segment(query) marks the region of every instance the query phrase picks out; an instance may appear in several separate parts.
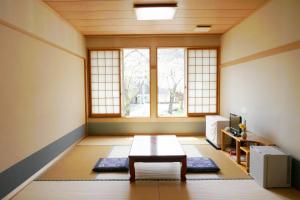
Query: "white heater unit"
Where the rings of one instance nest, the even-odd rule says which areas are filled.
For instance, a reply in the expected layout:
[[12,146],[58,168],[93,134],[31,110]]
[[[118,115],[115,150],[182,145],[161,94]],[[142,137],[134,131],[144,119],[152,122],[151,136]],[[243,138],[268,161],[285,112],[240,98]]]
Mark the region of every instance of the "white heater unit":
[[250,146],[250,175],[255,179],[257,183],[266,188],[277,187],[291,187],[291,160],[290,156],[286,154],[276,147],[272,146]]

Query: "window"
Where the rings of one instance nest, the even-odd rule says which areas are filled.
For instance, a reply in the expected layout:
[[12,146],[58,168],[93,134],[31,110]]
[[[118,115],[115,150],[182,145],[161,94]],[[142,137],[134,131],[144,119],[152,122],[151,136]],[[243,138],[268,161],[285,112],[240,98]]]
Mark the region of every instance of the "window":
[[202,114],[208,114],[217,112],[217,49],[188,49],[188,54],[187,52],[188,58],[188,115],[190,116]]
[[185,95],[185,48],[159,48],[157,51],[157,76],[158,84],[157,82],[158,88],[157,86],[158,92],[158,116],[186,116]]
[[[90,98],[90,116],[117,117],[123,116],[128,117],[146,117],[150,116],[150,74],[149,70],[150,66],[149,61],[150,58],[149,53],[149,49],[120,49],[115,50],[93,50],[89,52],[90,60],[90,83],[91,89]],[[120,81],[120,75],[122,75],[122,81]],[[122,90],[122,99],[120,96]],[[119,53],[122,52],[122,57]]]
[[122,115],[128,117],[150,117],[150,79],[149,66],[150,68],[149,61],[149,49],[123,49],[123,57],[122,80]]
[[90,51],[91,79],[91,114],[100,116],[101,115],[120,116],[120,64],[119,60],[120,56],[120,50],[102,50],[100,51]]
[[[89,71],[89,116],[94,117],[150,117],[150,99],[156,94],[150,94],[150,48],[124,48],[120,49],[89,50],[89,62],[90,66]],[[157,116],[162,117],[174,117],[201,116],[218,113],[218,52],[216,48],[157,48],[157,73],[155,78],[157,79]]]

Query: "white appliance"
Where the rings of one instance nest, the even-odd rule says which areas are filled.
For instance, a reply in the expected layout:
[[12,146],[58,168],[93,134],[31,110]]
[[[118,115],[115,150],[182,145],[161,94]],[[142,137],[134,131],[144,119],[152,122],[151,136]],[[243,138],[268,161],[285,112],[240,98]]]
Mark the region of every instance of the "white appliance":
[[281,151],[279,148],[272,146],[250,146],[250,174],[256,181],[258,183],[263,187],[267,188],[274,187],[291,187],[291,160],[290,156]]
[[221,129],[225,129],[224,128],[229,126],[229,121],[227,118],[217,115],[207,115],[206,118],[206,139],[213,145],[217,148],[220,148],[221,146]]

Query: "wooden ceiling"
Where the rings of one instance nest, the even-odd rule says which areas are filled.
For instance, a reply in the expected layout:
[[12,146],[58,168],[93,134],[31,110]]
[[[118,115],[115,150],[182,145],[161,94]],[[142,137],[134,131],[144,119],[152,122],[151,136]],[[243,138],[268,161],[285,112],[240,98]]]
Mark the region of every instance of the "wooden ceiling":
[[[200,34],[193,31],[196,25],[211,25],[212,27],[210,34],[221,34],[225,32],[248,16],[254,11],[264,4],[268,0],[43,0],[52,8],[84,35],[118,35],[141,34]],[[175,3],[178,5],[174,20],[150,21],[137,21],[133,7],[133,3]]]

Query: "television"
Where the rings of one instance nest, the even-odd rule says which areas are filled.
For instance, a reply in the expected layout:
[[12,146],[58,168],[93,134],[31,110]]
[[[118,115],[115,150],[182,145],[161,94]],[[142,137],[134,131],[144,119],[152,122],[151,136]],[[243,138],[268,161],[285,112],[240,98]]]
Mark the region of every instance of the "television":
[[242,117],[238,115],[231,113],[230,114],[230,123],[229,121],[230,131],[231,133],[236,136],[240,136],[241,132],[241,130],[239,126],[240,123],[242,123]]

